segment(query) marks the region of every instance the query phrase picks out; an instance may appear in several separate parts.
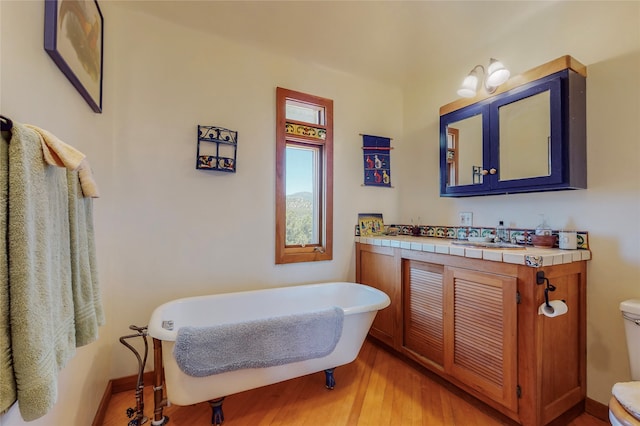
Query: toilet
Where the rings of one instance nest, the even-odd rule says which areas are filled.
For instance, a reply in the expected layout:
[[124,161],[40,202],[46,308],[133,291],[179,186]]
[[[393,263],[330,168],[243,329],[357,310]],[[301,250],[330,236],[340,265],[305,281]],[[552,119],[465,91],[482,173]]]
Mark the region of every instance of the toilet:
[[620,304],[620,309],[624,318],[625,330],[629,355],[631,371],[631,382],[625,382],[617,383],[613,386],[611,399],[609,405],[609,420],[613,426],[640,426],[640,299],[633,299],[625,301]]

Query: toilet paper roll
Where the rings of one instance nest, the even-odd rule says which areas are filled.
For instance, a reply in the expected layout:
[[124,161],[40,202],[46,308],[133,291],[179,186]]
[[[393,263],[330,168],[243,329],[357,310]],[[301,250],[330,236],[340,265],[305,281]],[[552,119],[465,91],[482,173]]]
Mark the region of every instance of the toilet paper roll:
[[549,303],[553,309],[553,312],[550,312],[545,303],[543,303],[539,306],[538,313],[540,315],[544,315],[548,317],[556,317],[567,313],[568,309],[567,305],[564,301],[560,300],[551,300]]

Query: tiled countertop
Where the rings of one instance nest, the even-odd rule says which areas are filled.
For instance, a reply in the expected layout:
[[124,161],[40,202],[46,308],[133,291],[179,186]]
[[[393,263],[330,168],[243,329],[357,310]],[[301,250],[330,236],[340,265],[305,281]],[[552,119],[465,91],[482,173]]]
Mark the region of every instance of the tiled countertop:
[[535,267],[556,265],[592,259],[590,250],[569,250],[538,248],[530,246],[523,246],[523,248],[512,249],[468,247],[451,244],[455,240],[441,238],[402,236],[395,236],[355,237],[355,241],[364,244],[387,247],[393,247],[411,250],[428,252],[458,256],[470,258],[524,265]]

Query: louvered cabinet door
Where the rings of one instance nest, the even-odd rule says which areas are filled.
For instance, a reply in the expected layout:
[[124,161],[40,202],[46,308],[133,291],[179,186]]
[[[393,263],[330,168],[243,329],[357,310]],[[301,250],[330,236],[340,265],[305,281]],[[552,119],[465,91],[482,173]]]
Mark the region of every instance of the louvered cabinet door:
[[443,369],[444,361],[443,294],[443,266],[416,261],[405,260],[403,264],[404,338],[403,346],[410,351],[434,363],[439,369]]
[[445,267],[445,310],[444,314],[445,332],[445,371],[468,386],[489,397],[515,412],[517,411],[517,278],[456,268]]

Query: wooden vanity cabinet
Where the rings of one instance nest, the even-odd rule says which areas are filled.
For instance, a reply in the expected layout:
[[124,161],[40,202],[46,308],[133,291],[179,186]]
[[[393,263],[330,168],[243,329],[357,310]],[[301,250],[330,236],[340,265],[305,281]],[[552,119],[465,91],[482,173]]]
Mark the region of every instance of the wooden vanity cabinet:
[[[371,246],[357,243],[357,275],[368,279],[360,282],[389,290],[393,308],[387,315],[394,317],[395,327],[387,317],[370,334],[383,342],[523,425],[542,426],[560,418],[569,418],[583,411],[586,394],[586,269],[584,261],[539,268],[395,248]],[[538,285],[535,274],[541,270],[557,289],[550,294],[552,299],[564,299],[570,310],[562,316],[551,318],[538,314],[538,308],[544,301],[544,284]],[[380,339],[380,327],[387,331]]]
[[445,346],[444,335],[444,266],[406,259],[402,261],[403,269],[403,326],[402,351],[406,354],[424,364],[430,364],[430,368],[444,371],[444,350]]
[[[523,424],[544,425],[559,417],[572,407],[579,405],[581,409],[578,413],[584,411],[584,403],[586,396],[586,260],[572,263],[539,268],[521,267],[519,271],[518,286],[520,297],[518,308],[518,358],[519,384],[522,396],[519,406],[519,414]],[[566,314],[553,318],[538,314],[538,308],[544,301],[544,285],[535,285],[537,271],[543,271],[556,290],[550,293],[550,298],[564,300],[569,309]]]
[[387,308],[378,312],[370,330],[370,335],[393,348],[399,349],[401,344],[401,335],[397,331],[401,324],[401,277],[399,251],[393,248],[356,243],[356,282],[365,284],[385,292],[389,296],[391,303]]
[[444,279],[445,285],[445,372],[512,411],[517,411],[517,279],[513,277],[446,266]]
[[465,386],[471,388],[512,411],[517,413],[517,279],[513,277],[407,259],[403,259],[403,343],[401,349],[403,353],[433,370],[455,379]]

